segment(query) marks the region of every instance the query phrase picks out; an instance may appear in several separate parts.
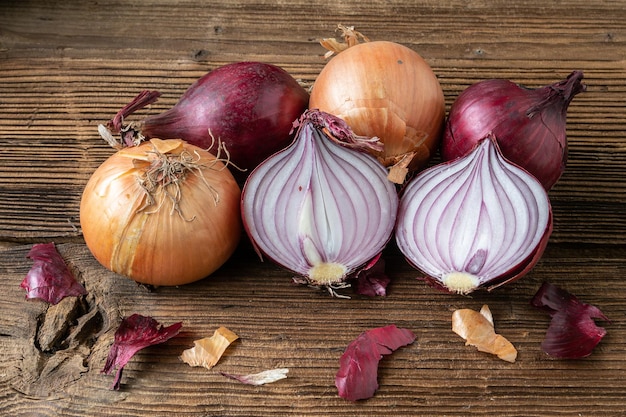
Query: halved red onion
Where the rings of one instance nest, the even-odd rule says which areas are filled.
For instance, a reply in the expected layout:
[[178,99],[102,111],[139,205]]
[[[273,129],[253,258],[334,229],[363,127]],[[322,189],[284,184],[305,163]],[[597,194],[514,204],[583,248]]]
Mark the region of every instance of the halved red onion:
[[331,288],[344,282],[347,276],[379,254],[391,237],[397,213],[398,197],[394,186],[387,178],[387,171],[376,159],[365,153],[347,147],[361,146],[343,142],[357,139],[343,120],[324,112],[309,110],[300,118],[294,144],[261,163],[249,176],[242,191],[242,213],[245,229],[258,250],[280,265],[305,278],[308,283]]
[[464,157],[432,167],[413,179],[407,186],[401,198],[396,233],[398,247],[412,265],[426,274],[425,280],[438,288],[457,293],[466,294],[484,286],[489,290],[521,277],[535,265],[543,253],[552,229],[551,206],[546,192],[540,182],[523,169],[507,161],[500,152],[495,137],[490,136],[477,144],[473,151]]

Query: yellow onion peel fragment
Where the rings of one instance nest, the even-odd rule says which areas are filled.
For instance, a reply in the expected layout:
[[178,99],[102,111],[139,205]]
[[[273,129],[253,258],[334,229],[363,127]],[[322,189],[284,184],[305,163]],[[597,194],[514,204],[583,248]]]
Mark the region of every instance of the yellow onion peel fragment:
[[226,377],[240,382],[244,384],[253,385],[262,385],[275,382],[279,380],[287,378],[288,368],[277,368],[275,369],[271,369],[252,374],[245,375],[239,374],[232,374],[221,372],[221,376],[222,375]]
[[193,367],[202,366],[209,369],[215,366],[231,343],[239,338],[235,333],[224,327],[220,327],[214,332],[213,336],[194,341],[194,347],[183,351],[180,358],[184,362]]
[[457,334],[466,340],[466,345],[473,345],[480,351],[496,355],[501,359],[508,362],[514,363],[517,356],[517,351],[513,345],[504,337],[495,333],[493,318],[488,305],[484,305],[479,312],[469,309],[460,309],[455,311],[452,316],[452,330]]

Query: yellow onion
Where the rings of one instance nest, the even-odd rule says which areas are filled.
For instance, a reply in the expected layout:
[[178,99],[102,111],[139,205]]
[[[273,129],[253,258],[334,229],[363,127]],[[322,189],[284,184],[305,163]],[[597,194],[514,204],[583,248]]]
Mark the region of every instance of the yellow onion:
[[396,43],[387,41],[357,42],[359,34],[352,29],[340,26],[347,41],[344,45],[334,40],[325,39],[321,44],[339,53],[327,63],[317,78],[311,92],[309,107],[333,114],[345,120],[355,134],[370,137],[378,137],[384,144],[384,150],[375,155],[385,167],[391,167],[389,179],[397,183],[403,183],[407,173],[423,167],[431,157],[439,144],[443,128],[445,112],[444,94],[436,76],[426,61],[412,49]]
[[160,286],[185,284],[205,277],[220,267],[233,253],[241,237],[240,202],[240,189],[226,165],[216,156],[202,149],[177,139],[169,140],[153,139],[136,147],[125,148],[112,155],[93,173],[84,190],[80,208],[80,221],[86,244],[96,259],[108,269],[142,283]]

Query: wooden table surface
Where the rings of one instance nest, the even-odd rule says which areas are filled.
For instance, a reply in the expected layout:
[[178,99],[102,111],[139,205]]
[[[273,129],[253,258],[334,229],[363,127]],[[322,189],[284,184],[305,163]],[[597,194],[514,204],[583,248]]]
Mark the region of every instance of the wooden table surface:
[[[0,416],[378,416],[390,414],[401,416],[626,416],[626,1],[565,0],[481,1],[283,1],[119,0],[78,1],[7,0],[0,3]],[[444,294],[424,285],[394,247],[387,249],[388,274],[393,278],[388,297],[340,299],[291,283],[291,274],[269,262],[261,263],[245,240],[230,261],[211,277],[193,284],[150,291],[99,266],[85,246],[79,224],[79,203],[83,187],[94,169],[113,152],[99,137],[96,129],[142,89],[159,89],[164,96],[142,116],[170,108],[193,81],[216,66],[243,60],[259,60],[282,66],[296,78],[312,84],[324,64],[318,38],[332,36],[338,23],[354,25],[374,40],[393,40],[416,50],[429,62],[444,88],[447,110],[459,92],[472,83],[497,76],[535,88],[564,78],[574,69],[584,70],[588,90],[573,100],[568,113],[569,163],[561,180],[550,193],[554,216],[554,231],[543,259],[528,276],[504,288],[467,297]],[[550,318],[528,304],[543,281],[550,281],[600,308],[612,321],[599,323],[609,332],[590,357],[579,360],[554,360],[540,350]],[[339,358],[348,343],[365,330],[393,323],[413,330],[418,340],[381,361],[378,391],[373,398],[353,404],[338,397],[334,384]],[[26,255],[33,243],[53,242],[90,294],[53,309],[43,302],[27,301],[19,285],[32,264]],[[126,366],[120,391],[108,390],[113,378],[100,373],[120,319],[134,313],[152,316],[163,324],[184,323],[181,334],[166,343],[141,350]],[[476,350],[451,331],[451,313],[458,308],[479,309],[483,303],[491,307],[498,332],[510,340],[520,352],[513,365]],[[189,368],[178,356],[197,339],[208,336],[224,325],[241,336],[214,369]],[[250,373],[276,367],[288,367],[289,378],[260,388],[224,379],[218,372]],[[60,319],[55,330],[59,339],[46,350],[41,339],[43,318],[49,322],[56,316]]]

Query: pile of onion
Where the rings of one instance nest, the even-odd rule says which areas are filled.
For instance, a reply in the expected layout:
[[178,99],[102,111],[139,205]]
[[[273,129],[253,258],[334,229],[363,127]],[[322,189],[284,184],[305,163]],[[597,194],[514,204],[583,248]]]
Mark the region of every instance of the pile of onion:
[[[292,140],[290,133],[292,124],[307,107],[309,95],[290,74],[278,66],[259,62],[238,62],[219,67],[200,78],[182,95],[174,107],[162,113],[149,116],[140,121],[124,125],[125,119],[134,112],[156,101],[160,94],[156,91],[143,91],[121,110],[108,124],[109,131],[114,134],[120,133],[123,145],[132,145],[141,142],[144,138],[181,139],[215,154],[220,143],[226,149],[231,166],[238,167],[232,171],[240,183],[256,165],[269,156],[287,146]],[[102,125],[101,132],[106,129]]]
[[[332,58],[321,71],[312,88],[309,107],[333,114],[345,120],[355,134],[370,137],[378,137],[384,144],[384,150],[374,154],[383,165],[390,168],[389,179],[397,183],[403,183],[408,172],[421,168],[429,161],[439,145],[444,122],[445,110],[443,90],[430,66],[420,55],[408,47],[389,41],[370,41],[353,28],[340,26],[346,43],[341,43],[333,39],[324,39],[321,44],[339,55]],[[360,44],[359,38],[366,41]]]
[[80,208],[80,221],[85,242],[96,259],[106,268],[141,283],[162,286],[185,284],[206,277],[220,267],[234,252],[241,236],[241,224],[239,207],[240,189],[231,173],[220,159],[207,151],[179,140],[165,140],[153,139],[138,146],[121,149],[105,161],[92,175],[83,192]]

